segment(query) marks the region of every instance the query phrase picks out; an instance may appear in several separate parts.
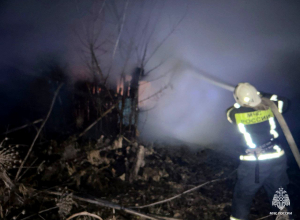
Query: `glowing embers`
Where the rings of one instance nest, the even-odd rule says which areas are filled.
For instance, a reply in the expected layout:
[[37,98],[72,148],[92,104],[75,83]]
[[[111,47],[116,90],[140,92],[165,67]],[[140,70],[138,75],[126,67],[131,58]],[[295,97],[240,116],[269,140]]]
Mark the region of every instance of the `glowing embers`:
[[251,136],[246,130],[245,125],[241,123],[239,123],[238,126],[240,132],[244,134],[244,137],[247,144],[250,148],[256,148],[256,146],[253,142]]
[[[272,153],[262,154],[258,156],[258,160],[265,160],[277,158],[282,157],[280,156],[284,155],[284,151],[282,150],[277,146],[280,150],[281,151],[275,150],[278,152]],[[254,155],[240,155],[240,160],[249,161],[256,161],[256,159]]]
[[279,135],[275,129],[276,129],[276,124],[274,118],[275,117],[271,117],[269,118],[270,130],[270,134],[272,134],[274,138],[277,138]]

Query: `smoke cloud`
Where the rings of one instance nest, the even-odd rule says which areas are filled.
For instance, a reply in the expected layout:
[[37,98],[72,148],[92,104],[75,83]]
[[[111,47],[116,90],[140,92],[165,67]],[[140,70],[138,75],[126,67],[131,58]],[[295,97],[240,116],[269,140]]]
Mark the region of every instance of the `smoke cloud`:
[[299,129],[294,118],[298,118],[299,92],[298,80],[300,45],[299,12],[300,4],[296,2],[276,1],[209,1],[175,0],[153,1],[109,1],[103,6],[104,1],[36,1],[12,1],[1,1],[0,20],[0,41],[5,42],[0,45],[0,61],[2,94],[7,93],[8,88],[25,82],[15,82],[13,74],[10,68],[17,69],[26,76],[34,74],[30,67],[35,65],[38,59],[49,54],[59,57],[66,65],[73,80],[92,78],[86,64],[91,60],[84,44],[97,39],[96,45],[106,42],[96,52],[105,73],[110,72],[110,82],[113,86],[122,71],[129,75],[143,61],[143,53],[147,46],[145,72],[152,70],[142,81],[141,99],[148,99],[141,104],[141,112],[139,126],[142,138],[149,140],[158,140],[193,143],[204,146],[215,144],[226,149],[243,144],[237,137],[235,128],[227,121],[225,111],[235,102],[230,92],[198,78],[192,70],[180,67],[179,63],[187,62],[207,72],[212,77],[234,86],[240,82],[251,82],[259,90],[284,96],[290,99],[292,104],[286,118],[293,132],[297,133]]

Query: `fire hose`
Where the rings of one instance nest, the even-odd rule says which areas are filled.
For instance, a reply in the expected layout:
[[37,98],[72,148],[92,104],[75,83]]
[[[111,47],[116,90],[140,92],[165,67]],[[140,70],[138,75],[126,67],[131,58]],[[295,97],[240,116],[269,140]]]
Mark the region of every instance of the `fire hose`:
[[[284,118],[280,112],[279,112],[277,107],[274,102],[266,98],[263,98],[271,109],[280,125],[281,128],[284,134],[292,152],[295,159],[300,169],[300,155],[299,150],[292,135],[288,126]],[[196,73],[197,73],[197,76],[219,87],[227,90],[233,92],[235,88],[232,86],[211,77],[205,71],[201,70],[194,66],[190,64],[187,64],[188,68],[192,70]]]
[[297,146],[294,139],[286,122],[284,118],[280,112],[279,112],[277,107],[274,102],[266,98],[263,98],[268,104],[275,116],[280,125],[283,132],[289,145],[292,152],[297,163],[300,169],[300,154]]

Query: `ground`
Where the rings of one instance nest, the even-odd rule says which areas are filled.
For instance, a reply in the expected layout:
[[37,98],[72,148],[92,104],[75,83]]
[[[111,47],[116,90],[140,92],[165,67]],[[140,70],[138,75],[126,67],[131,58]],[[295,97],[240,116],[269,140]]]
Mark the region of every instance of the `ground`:
[[[65,219],[75,213],[85,211],[96,214],[106,220],[111,219],[143,219],[141,217],[113,209],[105,204],[101,206],[89,203],[88,199],[100,199],[99,201],[109,204],[115,204],[141,212],[159,219],[209,220],[214,219],[218,220],[229,219],[233,191],[236,180],[236,172],[239,162],[235,155],[229,156],[225,154],[208,149],[192,149],[187,146],[171,146],[164,144],[130,142],[122,137],[108,139],[103,136],[97,140],[76,141],[72,136],[64,140],[50,140],[37,145],[29,161],[36,161],[32,166],[13,187],[7,187],[2,180],[0,188],[3,194],[0,211],[3,219],[50,219]],[[266,194],[262,188],[255,197],[251,210],[250,220],[258,219],[270,214],[270,206]],[[292,205],[299,203],[299,170],[290,168],[288,172],[291,180],[288,190]],[[191,192],[164,203],[143,208],[138,207],[160,201],[177,195],[204,183],[208,183]],[[14,168],[6,171],[13,181],[15,173]],[[20,157],[27,151],[22,148],[20,152]],[[8,140],[6,144],[13,145],[13,141]],[[295,210],[294,215],[299,216],[299,211]],[[79,217],[76,219],[89,219],[86,217]],[[74,195],[83,199],[75,199]]]

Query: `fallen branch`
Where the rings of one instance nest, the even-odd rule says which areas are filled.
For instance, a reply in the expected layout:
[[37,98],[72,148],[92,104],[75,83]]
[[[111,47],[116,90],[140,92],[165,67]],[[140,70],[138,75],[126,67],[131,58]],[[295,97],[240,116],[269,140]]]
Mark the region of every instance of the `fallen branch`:
[[83,212],[82,212],[74,214],[66,219],[67,220],[69,220],[78,216],[90,216],[97,219],[102,220],[104,220],[102,218],[95,214],[89,213],[85,211]]
[[[160,220],[161,218],[152,217],[148,215],[138,212],[128,208],[123,207],[117,204],[112,203],[104,200],[96,199],[91,199],[80,197],[81,196],[72,195],[73,198],[77,200],[86,202],[104,207],[107,207],[123,211],[127,213],[142,217],[147,219],[156,220]],[[49,191],[44,191],[45,193],[59,196],[63,194],[59,192]]]
[[41,219],[45,220],[47,220],[40,215],[38,215]]
[[129,140],[129,139],[124,136],[122,136],[124,140],[128,142],[129,144],[133,144],[133,142]]
[[22,219],[20,220],[25,220],[30,218],[36,215],[38,215],[42,213],[50,211],[54,209],[58,209],[58,207],[54,207],[44,210],[41,211],[36,214],[33,214]]
[[267,215],[269,216],[265,216],[261,218],[256,219],[256,220],[260,220],[265,219],[269,217],[273,216],[275,215]]
[[63,85],[63,83],[61,83],[56,90],[51,104],[50,108],[46,117],[38,131],[27,153],[27,154],[21,164],[16,175],[15,180],[17,180],[24,165],[31,152],[36,141],[40,134],[48,119],[51,113],[54,106],[55,101],[61,88]]
[[160,218],[158,219],[169,220],[183,220],[179,218],[169,217],[158,215],[151,214],[150,216]]
[[1,134],[2,135],[6,135],[6,134],[14,132],[22,129],[35,124],[39,123],[43,121],[43,119],[39,119],[39,120],[34,121],[19,127],[9,130]]
[[[28,168],[27,166],[27,168],[23,173],[16,181],[18,182],[26,173],[33,165],[38,159],[37,157],[30,165]],[[24,167],[23,166],[23,168],[24,168]]]
[[211,183],[227,179],[230,176],[234,173],[236,172],[236,170],[234,171],[229,175],[225,178],[221,178],[213,180],[207,182],[197,186],[188,190],[183,192],[184,193],[179,194],[167,199],[153,203],[147,205],[135,207],[130,207],[133,208],[140,209],[148,207],[153,206],[164,203],[168,202],[182,196],[183,195],[189,193],[198,189],[210,183]]
[[210,183],[217,182],[215,181],[220,181],[223,179],[217,179],[215,180],[209,181],[200,185],[197,186],[193,188],[182,193],[167,199],[153,203],[147,205],[136,207],[131,207],[134,208],[140,209],[144,208],[157,205],[160,204],[168,202],[182,196],[183,195],[189,193],[198,189]]

